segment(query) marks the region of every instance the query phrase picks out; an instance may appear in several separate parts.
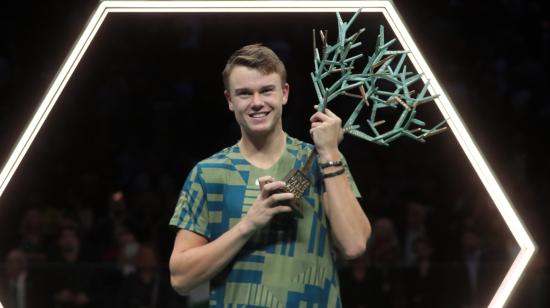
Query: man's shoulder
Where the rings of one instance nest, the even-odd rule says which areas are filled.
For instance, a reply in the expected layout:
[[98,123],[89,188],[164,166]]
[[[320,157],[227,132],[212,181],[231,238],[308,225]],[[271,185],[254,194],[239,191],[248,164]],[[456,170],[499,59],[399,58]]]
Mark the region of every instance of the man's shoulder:
[[201,160],[195,165],[195,168],[204,169],[202,168],[214,169],[218,168],[222,169],[226,169],[230,167],[234,162],[236,160],[242,159],[240,154],[236,145],[232,145],[225,148],[213,154],[208,157]]
[[313,150],[315,146],[311,144],[303,141],[297,138],[289,136],[287,136],[287,150],[298,158],[300,158],[304,156],[308,156]]
[[294,146],[302,147],[307,148],[312,148],[315,147],[311,144],[307,142],[301,140],[295,137],[289,136],[291,135],[287,135],[287,145]]

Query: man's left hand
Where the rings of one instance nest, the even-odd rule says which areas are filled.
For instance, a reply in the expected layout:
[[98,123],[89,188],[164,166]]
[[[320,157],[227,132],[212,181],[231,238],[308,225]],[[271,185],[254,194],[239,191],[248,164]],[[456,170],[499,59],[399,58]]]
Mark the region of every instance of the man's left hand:
[[310,133],[317,150],[321,157],[330,155],[338,151],[338,144],[343,140],[343,130],[341,126],[341,119],[326,107],[324,112],[317,112],[310,118],[311,124]]

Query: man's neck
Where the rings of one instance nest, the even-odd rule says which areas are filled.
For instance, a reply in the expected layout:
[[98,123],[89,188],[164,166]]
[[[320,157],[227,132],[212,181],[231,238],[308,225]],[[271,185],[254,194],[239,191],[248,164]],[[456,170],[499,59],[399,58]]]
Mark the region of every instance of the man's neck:
[[286,143],[286,135],[283,130],[279,130],[275,133],[264,136],[259,136],[251,137],[243,133],[238,145],[241,153],[250,163],[259,168],[267,169],[275,164],[284,152]]

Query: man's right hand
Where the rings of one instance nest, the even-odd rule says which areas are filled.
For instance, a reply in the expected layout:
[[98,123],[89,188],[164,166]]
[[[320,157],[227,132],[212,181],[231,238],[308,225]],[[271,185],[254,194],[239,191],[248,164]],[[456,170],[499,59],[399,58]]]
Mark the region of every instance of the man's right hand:
[[270,176],[265,176],[258,179],[260,188],[260,192],[255,202],[250,208],[242,221],[247,227],[247,231],[252,233],[260,229],[269,223],[269,222],[276,214],[288,212],[292,212],[291,206],[281,205],[281,200],[284,204],[284,201],[294,198],[294,194],[287,192],[280,192],[287,185],[282,181],[276,181]]

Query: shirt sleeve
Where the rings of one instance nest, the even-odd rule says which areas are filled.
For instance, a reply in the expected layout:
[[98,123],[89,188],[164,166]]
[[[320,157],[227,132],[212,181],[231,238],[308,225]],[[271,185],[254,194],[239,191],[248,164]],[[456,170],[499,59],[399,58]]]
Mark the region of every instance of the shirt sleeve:
[[205,184],[200,172],[200,168],[197,164],[190,172],[184,184],[177,202],[175,210],[169,224],[177,229],[185,229],[206,237],[210,239],[211,235],[209,224],[209,217],[207,195],[204,189],[205,188]]

